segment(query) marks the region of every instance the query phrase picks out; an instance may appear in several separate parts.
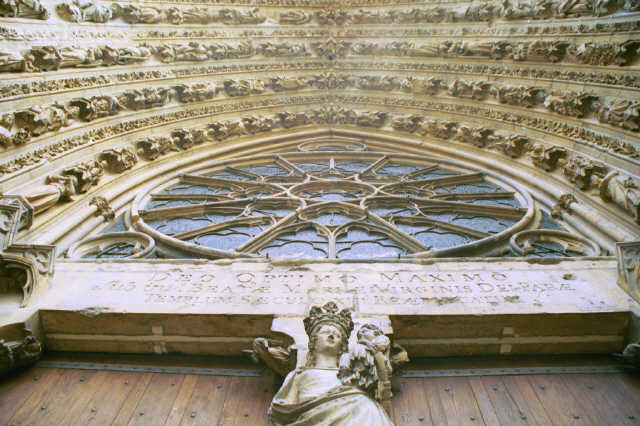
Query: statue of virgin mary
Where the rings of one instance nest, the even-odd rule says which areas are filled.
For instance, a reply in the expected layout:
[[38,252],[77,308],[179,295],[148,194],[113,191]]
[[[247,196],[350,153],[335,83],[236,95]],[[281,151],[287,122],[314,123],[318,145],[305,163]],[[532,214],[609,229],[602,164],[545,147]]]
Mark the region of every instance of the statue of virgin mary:
[[[309,338],[307,360],[304,366],[290,372],[272,402],[269,411],[270,418],[277,425],[315,426],[322,425],[341,425],[394,426],[383,406],[373,397],[377,393],[369,388],[357,385],[359,383],[377,383],[377,377],[368,377],[372,380],[354,380],[354,377],[375,376],[376,367],[373,362],[373,357],[366,357],[366,349],[360,348],[359,355],[354,358],[348,351],[348,340],[353,328],[351,313],[347,310],[339,311],[336,303],[330,302],[322,307],[313,307],[304,322],[305,330]],[[354,361],[359,366],[354,369]]]

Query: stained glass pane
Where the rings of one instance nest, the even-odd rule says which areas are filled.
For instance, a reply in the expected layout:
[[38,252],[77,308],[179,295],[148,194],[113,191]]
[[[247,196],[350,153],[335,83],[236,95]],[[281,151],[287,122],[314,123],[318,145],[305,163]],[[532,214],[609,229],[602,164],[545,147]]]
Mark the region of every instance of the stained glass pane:
[[521,207],[519,202],[513,197],[509,198],[494,198],[480,199],[464,200],[465,202],[474,204],[492,206],[501,206],[518,208]]
[[175,186],[164,191],[163,193],[168,194],[213,194],[211,195],[228,193],[230,190],[229,188],[221,187],[215,187],[204,185],[180,184]]
[[308,227],[296,232],[287,233],[283,234],[258,251],[258,254],[268,256],[272,258],[326,258],[328,255],[328,242],[323,236],[319,235],[313,227]]
[[146,210],[161,208],[177,207],[184,206],[202,204],[202,203],[211,202],[211,200],[205,200],[207,199],[199,200],[180,199],[178,200],[151,200],[145,207]]
[[233,180],[242,181],[255,181],[255,179],[243,174],[230,171],[223,170],[209,174],[207,176],[216,178]]
[[234,217],[234,215],[222,215],[210,214],[208,215],[204,215],[192,217],[179,217],[156,221],[149,221],[147,222],[150,226],[158,231],[168,235],[173,235],[195,230],[199,228],[228,220]]
[[105,248],[99,252],[95,253],[90,253],[86,255],[86,258],[93,259],[114,259],[127,257],[133,255],[134,246],[133,244],[125,243],[119,243],[111,245]]
[[462,184],[442,186],[435,189],[436,192],[443,192],[460,194],[475,193],[486,193],[502,191],[500,187],[487,182],[481,182],[483,183],[466,184]]
[[219,250],[231,250],[235,249],[248,241],[267,228],[263,226],[238,225],[207,233],[187,240],[196,244]]
[[545,241],[535,242],[530,246],[533,250],[525,255],[528,257],[579,257],[585,255],[581,252],[577,252],[569,250],[571,249],[566,250],[559,244],[551,242]]
[[328,213],[317,217],[313,217],[312,221],[327,226],[338,226],[350,222],[352,219],[347,216],[343,214],[337,213]]
[[406,249],[401,247],[383,234],[374,232],[360,228],[352,228],[337,238],[336,247],[337,257],[343,259],[379,258],[404,256],[409,253]]
[[443,249],[473,242],[477,239],[470,236],[448,230],[435,226],[427,226],[420,224],[409,224],[402,223],[397,224],[398,228],[415,238],[428,247],[435,249]]
[[251,173],[268,177],[269,176],[287,176],[290,172],[274,162],[269,164],[252,166],[248,166],[242,167],[240,169]]
[[566,231],[566,228],[561,224],[551,218],[546,212],[542,211],[542,215],[541,222],[539,228],[542,229],[548,229]]
[[127,229],[124,218],[124,214],[120,216],[119,216],[110,227],[106,229],[103,233],[108,233],[123,232],[127,231]]
[[329,168],[329,161],[324,162],[298,162],[292,163],[296,166],[302,170],[308,173],[315,173],[328,170]]
[[375,171],[376,174],[380,176],[398,175],[407,174],[421,169],[423,167],[417,166],[407,165],[390,162],[388,162],[381,168]]
[[411,180],[422,180],[439,178],[449,176],[459,175],[460,173],[444,169],[439,168],[431,171],[426,171],[423,173],[417,173],[411,176]]
[[341,161],[337,160],[335,163],[335,168],[341,171],[351,173],[357,173],[362,171],[371,165],[371,163],[361,162],[351,161],[353,162]]

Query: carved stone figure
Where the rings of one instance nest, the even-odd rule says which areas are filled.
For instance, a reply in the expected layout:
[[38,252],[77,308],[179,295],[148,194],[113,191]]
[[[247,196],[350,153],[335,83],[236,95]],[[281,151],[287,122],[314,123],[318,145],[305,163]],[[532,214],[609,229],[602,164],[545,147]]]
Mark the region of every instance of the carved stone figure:
[[96,206],[96,215],[104,217],[105,220],[110,221],[114,219],[115,215],[114,211],[109,204],[105,197],[100,196],[96,196],[91,199],[89,204]]
[[70,126],[70,116],[69,109],[65,106],[58,103],[46,106],[34,106],[24,110],[15,113],[15,124],[19,127],[23,128],[28,131],[30,136],[39,136],[47,132],[56,131],[63,127]]
[[327,10],[321,10],[315,12],[315,18],[319,24],[342,25],[348,21],[349,17],[347,13],[343,10],[335,10],[329,9]]
[[487,143],[490,136],[494,130],[486,128],[482,126],[478,127],[472,127],[461,125],[457,127],[455,139],[461,142],[466,143],[470,143],[478,147],[484,147]]
[[23,72],[30,71],[30,64],[26,63],[24,59],[21,55],[11,52],[0,51],[0,72]]
[[408,116],[398,117],[392,120],[391,127],[396,130],[405,131],[403,132],[414,133],[419,127],[421,122],[423,121],[423,117],[414,115],[410,115]]
[[38,0],[0,0],[0,17],[16,17],[46,20],[50,17],[49,10]]
[[630,343],[626,346],[621,355],[624,361],[636,367],[636,368],[640,368],[640,342],[633,342],[635,343]]
[[300,25],[305,24],[311,21],[312,15],[302,10],[291,10],[284,12],[280,13],[279,20],[279,24],[290,25]]
[[311,48],[316,52],[318,56],[327,58],[327,59],[331,60],[336,57],[345,57],[351,48],[352,44],[351,42],[347,42],[343,40],[339,40],[329,39],[328,41],[322,42],[317,42],[311,43]]
[[541,144],[535,144],[532,148],[530,155],[534,165],[548,171],[553,171],[561,158],[565,157],[567,153],[565,149],[554,146],[546,147]]
[[441,139],[449,139],[452,135],[452,130],[456,127],[456,123],[436,120],[426,120],[422,122],[417,130],[417,133],[423,136],[427,135]]
[[594,3],[590,0],[563,0],[558,3],[557,9],[557,16],[562,17],[578,17],[585,16],[593,14],[592,3]]
[[364,112],[360,113],[357,113],[355,123],[356,125],[364,127],[370,127],[381,128],[386,122],[388,114],[384,112]]
[[508,53],[508,57],[516,61],[549,62],[554,63],[559,61],[564,57],[568,43],[567,42],[555,41],[537,40],[532,42],[520,42],[506,48]]
[[223,84],[225,92],[228,96],[246,96],[256,94],[261,94],[266,90],[264,84],[261,80],[225,80]]
[[114,10],[119,17],[120,15],[126,23],[133,24],[153,24],[163,22],[166,18],[165,12],[155,7],[142,7],[132,4],[128,4],[123,6],[116,4]]
[[143,62],[150,58],[152,53],[148,47],[144,46],[133,47],[113,48],[107,46],[103,48],[103,63],[106,65],[129,65]]
[[443,80],[432,77],[425,79],[420,79],[411,76],[404,80],[401,84],[402,89],[411,93],[416,94],[432,95],[432,96],[437,94],[441,88],[446,87],[442,85]]
[[91,121],[95,119],[118,114],[124,107],[119,102],[116,97],[109,95],[104,95],[102,96],[95,96],[88,98],[87,97],[71,99],[70,105],[78,108],[78,114],[79,118],[85,121]]
[[618,205],[629,213],[633,217],[636,222],[640,224],[640,185],[636,180],[631,177],[622,175],[616,171],[612,171],[605,176],[600,183],[600,197],[607,202],[612,202]]
[[242,122],[244,127],[249,134],[252,134],[269,131],[276,127],[276,122],[272,118],[264,116],[251,116],[249,117],[243,117]]
[[228,120],[226,121],[221,121],[212,123],[208,126],[211,130],[214,138],[219,141],[224,140],[231,137],[244,135],[248,134],[240,120]]
[[128,90],[119,95],[119,101],[127,108],[133,110],[137,110],[153,108],[165,105],[170,101],[170,89],[165,87],[148,87],[148,88]]
[[589,108],[590,100],[595,97],[594,95],[582,92],[553,92],[545,98],[543,105],[548,109],[557,113],[569,116],[581,118],[586,114]]
[[167,154],[172,151],[177,152],[179,150],[174,144],[172,139],[165,137],[150,137],[145,140],[138,141],[136,144],[136,150],[139,156],[148,161],[152,161],[163,155]]
[[268,87],[275,91],[297,90],[304,88],[308,86],[308,80],[304,77],[279,77],[273,77],[269,79]]
[[99,154],[98,159],[103,168],[109,172],[118,174],[130,169],[137,163],[137,158],[134,152],[127,148],[118,148],[114,149],[108,149]]
[[507,20],[530,19],[542,19],[548,16],[553,1],[547,0],[503,0],[500,15]]
[[190,129],[182,128],[171,131],[171,135],[172,143],[176,146],[183,150],[189,149],[195,145],[195,140],[192,133]]
[[24,332],[25,336],[22,340],[5,341],[4,339],[0,339],[0,375],[16,369],[28,366],[36,362],[41,357],[43,350],[42,345],[29,329],[25,328]]
[[179,101],[184,103],[197,102],[213,99],[216,93],[216,89],[212,85],[204,83],[195,83],[197,84],[188,85],[182,84],[178,86],[174,86]]
[[62,63],[63,59],[62,55],[58,49],[53,46],[40,46],[38,47],[33,47],[24,55],[25,67],[29,70],[35,70],[40,72],[45,71],[55,70],[59,69]]
[[614,99],[603,105],[599,103],[594,103],[593,107],[596,112],[597,117],[600,122],[623,128],[632,131],[640,131],[640,101],[634,101],[622,99]]
[[537,104],[537,94],[544,90],[542,89],[526,86],[494,85],[490,88],[490,91],[497,101],[501,103],[529,108]]
[[499,136],[494,138],[492,142],[493,147],[501,151],[506,155],[512,158],[517,158],[521,156],[525,151],[529,149],[530,142],[529,138],[523,135],[516,134],[512,134],[508,136]]
[[574,195],[569,193],[565,193],[560,196],[557,203],[553,206],[550,213],[551,217],[556,218],[561,218],[564,212],[571,213],[571,204],[578,202]]
[[607,65],[627,65],[637,54],[637,41],[633,40],[620,43],[604,43],[598,44],[591,42],[570,45],[567,49],[567,56],[573,61],[582,64],[606,66]]
[[629,12],[638,11],[640,10],[640,0],[625,0],[623,7],[624,10]]
[[261,44],[259,50],[264,56],[269,57],[288,57],[305,56],[309,56],[309,52],[307,51],[307,47],[301,43],[291,43],[287,42],[277,43],[268,42]]
[[269,416],[276,425],[316,425],[320,424],[345,425],[363,425],[380,426],[393,424],[381,403],[389,395],[388,386],[384,381],[390,377],[390,361],[385,356],[390,345],[388,338],[372,328],[364,328],[358,337],[361,341],[352,353],[348,353],[348,340],[354,326],[349,310],[338,311],[338,307],[332,301],[322,307],[312,306],[308,317],[304,319],[305,330],[309,338],[307,361],[305,366],[291,372],[274,398],[269,409]]
[[63,18],[71,22],[86,22],[105,23],[113,18],[113,12],[111,8],[94,1],[68,0],[56,5],[56,9]]
[[102,58],[103,56],[103,49],[99,47],[80,48],[82,47],[63,47],[58,49],[61,59],[59,67],[62,68],[70,68],[77,67],[82,68],[97,67],[103,64]]
[[570,181],[578,186],[582,190],[588,189],[591,185],[592,181],[592,177],[596,176],[603,177],[606,172],[606,170],[603,164],[580,156],[575,156],[564,166],[563,173]]
[[311,120],[307,114],[303,112],[278,112],[277,115],[280,119],[280,122],[283,128],[291,128],[304,125],[311,123]]
[[103,174],[103,167],[97,162],[92,161],[85,163],[81,163],[63,170],[59,174],[47,176],[44,185],[31,188],[24,196],[34,208],[34,214],[40,213],[52,207],[60,201],[67,201],[72,200],[74,195],[81,194],[87,192],[91,186],[96,185],[99,181]]
[[448,90],[449,95],[456,97],[461,97],[481,100],[485,99],[488,93],[488,90],[491,86],[491,84],[485,81],[467,81],[456,79],[449,85]]
[[253,8],[246,11],[242,11],[238,9],[230,9],[226,8],[220,10],[217,21],[229,25],[259,24],[266,21],[266,16],[260,14],[258,8]]

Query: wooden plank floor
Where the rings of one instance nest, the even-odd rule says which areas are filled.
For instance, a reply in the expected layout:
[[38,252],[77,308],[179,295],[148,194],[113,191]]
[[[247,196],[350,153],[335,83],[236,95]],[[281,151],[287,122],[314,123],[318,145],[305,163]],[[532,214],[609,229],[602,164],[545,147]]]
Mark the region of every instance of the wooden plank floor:
[[[253,426],[270,425],[265,414],[277,386],[272,377],[220,376],[46,368],[32,368],[20,374],[0,380],[0,425],[249,425]],[[640,376],[636,373],[588,374],[395,378],[394,419],[397,426],[436,425],[640,425]]]

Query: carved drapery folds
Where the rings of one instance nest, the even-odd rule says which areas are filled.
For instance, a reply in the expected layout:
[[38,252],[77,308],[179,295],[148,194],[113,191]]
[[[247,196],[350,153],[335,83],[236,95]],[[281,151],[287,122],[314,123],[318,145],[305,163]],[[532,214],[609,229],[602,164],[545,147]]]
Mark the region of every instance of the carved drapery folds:
[[[368,424],[379,426],[393,424],[390,419],[392,393],[391,388],[391,377],[395,367],[409,361],[405,350],[391,341],[376,324],[368,323],[359,326],[356,335],[357,343],[350,347],[349,339],[354,329],[351,310],[346,309],[340,310],[335,302],[329,302],[323,306],[313,306],[304,320],[304,328],[309,340],[306,360],[296,367],[295,345],[284,347],[287,343],[280,339],[256,338],[253,351],[249,351],[254,361],[262,360],[281,375],[286,375],[285,381],[273,400],[269,412],[270,419],[277,425],[309,422],[317,424],[323,421],[339,424],[362,424],[365,418]],[[289,321],[301,321],[292,317]]]
[[31,187],[24,192],[23,195],[33,208],[35,214],[40,213],[52,207],[59,202],[73,200],[75,195],[86,193],[90,188],[98,183],[104,172],[104,166],[100,163],[96,161],[90,161],[88,162],[80,163],[64,169],[57,174],[47,176],[43,185]]

